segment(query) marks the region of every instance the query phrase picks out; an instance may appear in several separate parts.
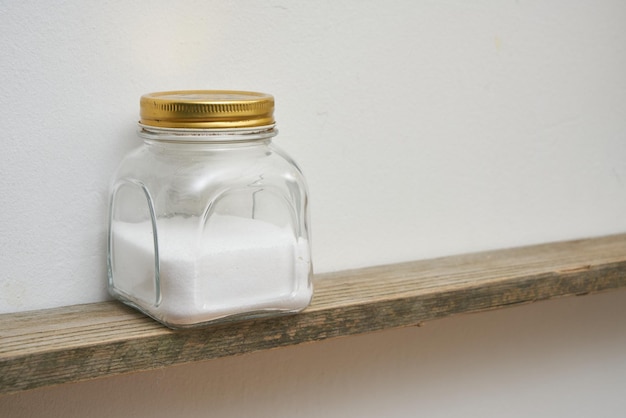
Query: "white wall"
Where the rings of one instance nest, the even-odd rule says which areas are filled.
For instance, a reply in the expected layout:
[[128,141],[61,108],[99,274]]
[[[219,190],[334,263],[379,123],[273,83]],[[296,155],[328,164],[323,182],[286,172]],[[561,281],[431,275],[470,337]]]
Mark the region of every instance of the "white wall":
[[[276,95],[280,144],[297,159],[308,177],[312,198],[315,270],[319,272],[487,249],[621,232],[626,231],[626,4],[620,1],[480,1],[462,2],[400,1],[152,1],[0,1],[0,115],[3,151],[0,155],[0,188],[3,217],[0,221],[0,313],[106,300],[104,258],[107,183],[119,159],[139,142],[134,136],[140,94],[178,88],[226,88],[260,90]],[[386,406],[390,415],[413,416],[418,398],[393,394],[408,384],[423,389],[438,373],[421,374],[421,354],[412,345],[431,344],[432,364],[447,364],[465,338],[476,339],[496,357],[506,359],[509,345],[499,346],[498,312],[436,323],[441,336],[402,330],[137,375],[37,391],[0,399],[0,410],[45,412],[52,402],[60,412],[77,403],[86,409],[103,388],[116,392],[115,407],[141,412],[149,400],[153,378],[169,386],[173,406],[160,405],[158,413],[175,414],[190,387],[201,386],[223,395],[195,392],[186,416],[199,416],[219,401],[221,416],[255,413],[259,395],[280,401],[279,388],[288,391],[299,416],[317,416],[316,408],[330,396],[337,403],[345,400],[337,393],[353,389],[373,417]],[[581,355],[599,357],[610,351],[619,368],[570,363],[564,376],[535,362],[542,355],[572,348],[548,336],[559,332],[561,322],[590,315],[602,323],[614,321],[624,293],[505,312],[515,325],[527,315],[546,315],[545,321],[559,325],[544,335],[528,334],[537,356],[521,357],[496,384],[481,377],[499,369],[467,368],[462,377],[472,391],[447,396],[444,390],[433,392],[444,406],[460,410],[477,397],[486,401],[494,389],[521,406],[527,398],[547,407],[553,401],[533,384],[521,385],[516,376],[535,376],[551,394],[556,383],[570,383],[554,405],[565,407],[570,396],[579,401],[596,387],[588,386],[588,373],[597,374],[597,395],[614,406],[621,401],[613,386],[626,380],[615,372],[626,363],[623,326],[596,338],[593,330],[580,329]],[[402,372],[395,384],[391,371],[382,378],[393,390],[363,383],[371,356],[386,359],[376,367]],[[290,385],[292,377],[280,364],[294,365],[305,386]],[[349,407],[331,403],[323,413],[338,416]],[[276,365],[246,372],[247,365],[258,361]],[[472,322],[479,337],[457,324]],[[232,383],[233,367],[246,384]],[[568,312],[569,303],[582,309]],[[284,417],[295,414],[287,405]],[[360,410],[354,397],[349,406]]]

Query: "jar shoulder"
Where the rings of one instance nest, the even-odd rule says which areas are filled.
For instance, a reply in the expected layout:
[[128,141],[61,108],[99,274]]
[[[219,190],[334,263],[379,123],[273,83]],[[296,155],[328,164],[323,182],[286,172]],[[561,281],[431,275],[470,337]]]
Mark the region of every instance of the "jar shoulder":
[[153,192],[164,188],[193,189],[197,192],[228,187],[239,187],[247,185],[264,186],[293,189],[294,183],[306,193],[306,184],[302,171],[294,160],[281,149],[273,145],[247,149],[203,151],[199,152],[170,152],[172,150],[152,149],[146,146],[140,147],[127,154],[118,167],[114,182],[129,181],[143,184]]

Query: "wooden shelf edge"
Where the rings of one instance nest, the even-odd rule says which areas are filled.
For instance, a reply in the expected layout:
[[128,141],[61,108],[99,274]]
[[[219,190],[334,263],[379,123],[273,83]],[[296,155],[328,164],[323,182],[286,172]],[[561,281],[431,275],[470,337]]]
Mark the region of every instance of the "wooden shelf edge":
[[309,308],[295,315],[217,325],[195,330],[173,331],[114,301],[0,315],[0,395],[41,387],[163,367],[397,327],[409,326],[452,315],[496,309],[559,297],[602,292],[626,287],[626,234],[463,255],[316,275],[314,300]]

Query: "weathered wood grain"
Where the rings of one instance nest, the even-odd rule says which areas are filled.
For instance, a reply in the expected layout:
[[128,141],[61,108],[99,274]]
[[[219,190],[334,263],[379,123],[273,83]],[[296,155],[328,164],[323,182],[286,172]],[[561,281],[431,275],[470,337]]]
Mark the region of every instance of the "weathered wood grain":
[[116,302],[79,305],[47,310],[0,315],[0,393],[8,393],[40,387],[168,366],[390,328],[414,325],[426,321],[451,315],[495,309],[558,297],[591,293],[626,287],[626,234],[606,237],[449,257],[317,275],[315,279],[315,295],[311,306],[300,314],[211,326],[195,330],[173,331]]

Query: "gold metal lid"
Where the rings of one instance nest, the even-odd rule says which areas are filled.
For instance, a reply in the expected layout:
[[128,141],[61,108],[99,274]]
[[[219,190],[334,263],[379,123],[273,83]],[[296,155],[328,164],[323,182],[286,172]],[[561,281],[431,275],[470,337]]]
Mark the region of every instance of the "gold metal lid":
[[221,90],[188,90],[186,91],[174,91],[151,93],[142,96],[140,102],[140,123],[144,125],[168,128],[208,129],[240,128],[273,125],[274,98],[270,95],[256,92]]

